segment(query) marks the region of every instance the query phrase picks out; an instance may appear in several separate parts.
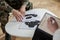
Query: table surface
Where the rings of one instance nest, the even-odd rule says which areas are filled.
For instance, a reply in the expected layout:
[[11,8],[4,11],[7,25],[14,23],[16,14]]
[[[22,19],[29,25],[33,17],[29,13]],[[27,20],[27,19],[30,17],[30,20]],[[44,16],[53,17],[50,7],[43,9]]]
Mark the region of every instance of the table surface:
[[[17,22],[15,23],[16,20],[13,20],[9,22],[8,23],[5,27],[8,34],[9,33],[11,35],[21,37],[33,37],[34,33],[35,30],[31,30],[30,28],[30,30],[26,29],[19,29],[18,31],[18,26],[19,24]],[[35,13],[39,14],[39,17],[40,21],[41,21],[46,12],[55,16],[53,13],[48,10],[44,9],[34,9],[27,12],[30,13]],[[13,21],[14,21],[14,22],[13,23]]]

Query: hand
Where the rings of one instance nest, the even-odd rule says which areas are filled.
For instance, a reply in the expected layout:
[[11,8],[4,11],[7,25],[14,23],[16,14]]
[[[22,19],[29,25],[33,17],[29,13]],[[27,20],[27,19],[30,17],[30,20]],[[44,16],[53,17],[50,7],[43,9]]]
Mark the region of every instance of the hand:
[[53,17],[49,17],[51,18],[48,18],[47,23],[47,25],[50,31],[54,33],[58,28],[58,25],[56,21]]
[[17,10],[13,9],[12,12],[16,19],[16,20],[20,22],[20,20],[21,22],[23,18],[23,14]]

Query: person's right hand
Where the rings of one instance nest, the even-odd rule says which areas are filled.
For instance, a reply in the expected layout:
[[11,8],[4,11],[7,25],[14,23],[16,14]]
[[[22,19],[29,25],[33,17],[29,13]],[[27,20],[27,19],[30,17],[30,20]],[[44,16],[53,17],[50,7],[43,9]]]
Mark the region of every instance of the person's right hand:
[[23,16],[18,10],[13,9],[12,12],[16,19],[16,20],[20,22],[21,20],[22,22]]

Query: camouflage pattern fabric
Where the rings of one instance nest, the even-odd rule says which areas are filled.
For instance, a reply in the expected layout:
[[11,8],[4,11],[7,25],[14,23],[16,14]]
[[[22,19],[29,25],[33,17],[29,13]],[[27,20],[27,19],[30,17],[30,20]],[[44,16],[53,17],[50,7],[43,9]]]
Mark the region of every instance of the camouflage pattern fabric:
[[[8,13],[11,12],[12,8],[12,7],[9,6],[4,0],[0,0],[0,16],[1,28],[4,34],[5,33],[6,34],[5,39],[6,40],[10,40],[11,38],[11,37],[8,33],[8,36],[5,30],[5,26],[8,21],[9,15]],[[7,37],[8,37],[8,38],[7,39]]]
[[5,31],[4,27],[8,21],[9,14],[7,13],[11,12],[12,9],[13,8],[9,6],[5,1],[6,0],[0,0],[0,17],[1,27],[4,33]]
[[28,2],[26,9],[26,11],[33,9],[33,4],[30,2]]
[[[5,26],[8,21],[9,17],[9,12],[11,12],[13,8],[8,5],[5,1],[6,0],[0,0],[0,18],[1,26],[3,33],[6,33],[5,40],[7,40],[11,40],[11,36],[9,34],[7,35],[7,34],[5,30]],[[26,10],[29,10],[33,8],[33,6],[31,2],[29,2],[26,8]],[[8,36],[8,39],[7,38],[7,36]]]

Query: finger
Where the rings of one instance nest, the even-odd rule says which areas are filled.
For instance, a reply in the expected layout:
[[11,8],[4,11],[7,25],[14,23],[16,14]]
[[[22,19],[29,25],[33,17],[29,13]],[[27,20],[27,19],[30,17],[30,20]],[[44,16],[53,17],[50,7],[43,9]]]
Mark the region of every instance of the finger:
[[24,18],[20,15],[17,16],[19,20],[22,20]]
[[16,17],[17,21],[19,21],[23,19],[21,15],[22,14],[15,14],[14,16]]
[[18,19],[16,15],[15,16],[15,17],[18,22]]
[[50,18],[50,19],[55,21],[56,22],[55,18],[51,17]]
[[20,18],[20,16],[23,20],[23,15],[19,12],[17,16]]
[[18,17],[22,19],[23,19],[23,15],[21,14],[19,14]]
[[21,22],[22,20],[21,16],[20,19],[17,21]]
[[18,22],[22,21],[22,18],[17,16],[16,18]]
[[51,19],[49,18],[48,17],[47,23],[50,24],[52,23]]
[[50,17],[51,21],[52,19],[52,24],[57,23],[55,19],[56,18]]

